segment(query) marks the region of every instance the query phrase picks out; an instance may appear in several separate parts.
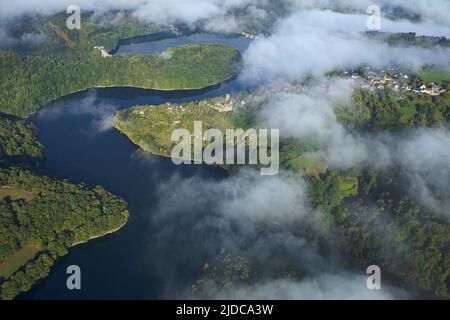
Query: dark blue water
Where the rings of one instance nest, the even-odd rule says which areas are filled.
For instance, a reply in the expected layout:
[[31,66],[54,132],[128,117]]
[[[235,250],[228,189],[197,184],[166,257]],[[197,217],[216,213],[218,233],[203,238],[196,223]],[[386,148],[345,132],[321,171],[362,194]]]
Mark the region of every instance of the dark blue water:
[[[208,210],[198,213],[182,212],[178,215],[191,218],[162,222],[152,218],[158,210],[161,184],[175,176],[186,178],[198,175],[205,179],[224,179],[224,173],[214,168],[203,166],[175,166],[170,159],[161,158],[142,152],[125,137],[110,127],[110,121],[116,110],[139,104],[160,104],[166,102],[181,102],[223,95],[242,90],[237,79],[225,84],[202,91],[168,92],[122,88],[91,90],[66,97],[50,104],[33,118],[39,129],[39,134],[46,151],[46,164],[55,174],[77,182],[84,182],[90,186],[101,185],[110,191],[125,198],[129,202],[130,222],[118,233],[72,248],[69,254],[57,261],[50,275],[21,297],[27,299],[143,299],[176,298],[195,281],[205,261],[218,252],[213,243],[214,235],[208,234],[208,230],[194,230],[197,216],[209,214]],[[239,50],[244,51],[249,44],[248,40],[214,35],[202,34],[193,36],[126,46],[118,50],[121,54],[130,52],[151,53],[168,47],[185,43],[204,43],[209,42],[230,44],[230,40]],[[66,287],[66,268],[70,265],[79,265],[82,273],[82,290],[69,291]]]
[[126,54],[139,53],[152,54],[161,52],[169,48],[175,47],[187,43],[198,44],[217,43],[229,45],[234,47],[242,52],[248,47],[249,40],[244,37],[230,36],[217,34],[201,33],[198,33],[188,36],[165,39],[165,40],[120,46],[115,54]]

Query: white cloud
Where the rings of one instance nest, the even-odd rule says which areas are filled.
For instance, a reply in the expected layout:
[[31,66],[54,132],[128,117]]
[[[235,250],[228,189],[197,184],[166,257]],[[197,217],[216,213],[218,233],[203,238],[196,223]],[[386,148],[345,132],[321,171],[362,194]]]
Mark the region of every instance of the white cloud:
[[215,297],[219,299],[243,299],[266,300],[274,299],[277,300],[367,300],[388,300],[401,298],[405,298],[406,294],[399,290],[387,287],[380,290],[369,290],[366,285],[367,277],[348,273],[330,274],[325,273],[315,277],[306,278],[302,281],[298,281],[282,279],[263,281],[254,285],[246,285],[233,287],[232,290],[221,290]]
[[272,35],[253,42],[244,55],[244,69],[241,77],[243,81],[257,83],[300,79],[308,75],[321,76],[338,68],[352,68],[364,65],[380,68],[394,64],[398,64],[415,70],[426,64],[436,64],[449,68],[449,58],[450,50],[439,48],[432,49],[391,47],[387,44],[371,41],[359,33],[359,29],[352,28],[355,24],[353,15],[344,15],[328,11],[312,11],[307,13],[299,12],[284,20],[279,24]]

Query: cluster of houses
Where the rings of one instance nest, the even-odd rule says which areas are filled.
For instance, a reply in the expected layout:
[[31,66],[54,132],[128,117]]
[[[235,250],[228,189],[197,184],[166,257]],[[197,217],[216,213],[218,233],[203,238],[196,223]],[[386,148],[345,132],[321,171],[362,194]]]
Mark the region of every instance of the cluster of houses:
[[186,107],[180,104],[181,105],[176,104],[166,103],[167,109],[171,112],[178,111],[182,111],[182,112],[186,110]]
[[445,93],[446,92],[445,88],[443,88],[440,86],[434,83],[431,83],[428,85],[423,84],[412,90],[417,93],[422,93],[434,96],[437,96]]
[[232,112],[234,108],[234,102],[230,94],[226,94],[225,98],[219,98],[213,99],[211,102],[213,103],[208,103],[208,106],[213,109],[219,112]]
[[386,70],[375,71],[370,69],[369,67],[364,68],[365,74],[364,78],[358,72],[352,71],[346,71],[345,75],[350,77],[361,88],[369,90],[382,90],[387,88],[397,92],[403,92],[407,91],[437,96],[446,92],[445,88],[432,82],[428,83],[423,82],[416,79],[412,82],[412,77],[406,72],[397,70],[393,68]]
[[258,37],[254,35],[244,32],[239,33],[244,37],[249,39],[254,40],[258,39]]
[[100,46],[95,46],[94,49],[98,52],[100,53],[101,57],[111,57],[112,55],[108,53],[108,51],[104,48],[106,47]]
[[253,98],[252,94],[244,93],[239,93],[232,95],[228,93],[223,97],[219,97],[209,100],[204,101],[207,106],[221,113],[226,112],[231,112],[237,109],[242,109],[246,107],[248,101],[252,100]]

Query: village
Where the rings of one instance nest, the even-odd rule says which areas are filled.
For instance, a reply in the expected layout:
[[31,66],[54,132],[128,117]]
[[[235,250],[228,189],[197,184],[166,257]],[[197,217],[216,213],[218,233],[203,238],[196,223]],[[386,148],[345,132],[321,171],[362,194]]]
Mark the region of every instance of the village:
[[113,57],[112,56],[105,48],[106,47],[100,46],[95,46],[94,49],[95,50],[99,53],[100,53],[101,57],[105,58],[109,57]]
[[[352,80],[353,84],[353,90],[359,88],[371,91],[375,91],[388,89],[398,93],[411,92],[419,94],[424,94],[432,96],[438,96],[446,93],[446,88],[441,84],[422,80],[416,75],[410,72],[393,67],[385,68],[387,69],[376,70],[369,67],[364,67],[357,70],[350,70],[342,72],[343,77]],[[227,94],[223,97],[214,99],[208,106],[220,112],[230,112],[236,109],[244,109],[249,101],[254,101],[263,100],[265,96],[271,95],[277,93],[293,93],[304,94],[308,86],[302,82],[296,83],[284,83],[251,93],[241,93],[234,95]],[[319,85],[324,88],[331,85],[323,83]]]
[[365,67],[361,69],[345,71],[344,75],[354,81],[355,87],[359,87],[371,91],[389,89],[399,93],[406,92],[411,92],[425,94],[433,96],[438,96],[443,94],[447,91],[443,86],[437,83],[424,81],[406,71],[392,67],[386,69],[378,70],[371,69],[370,67]]

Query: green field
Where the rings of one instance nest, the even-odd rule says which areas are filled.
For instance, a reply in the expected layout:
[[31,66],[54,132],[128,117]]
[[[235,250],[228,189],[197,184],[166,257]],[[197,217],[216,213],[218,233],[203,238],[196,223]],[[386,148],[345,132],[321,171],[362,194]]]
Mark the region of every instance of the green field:
[[326,164],[315,157],[311,154],[305,154],[294,158],[288,161],[289,169],[290,169],[297,173],[303,173],[308,176],[315,177],[316,179],[320,179],[320,175],[326,173],[328,168]]
[[354,177],[339,177],[338,180],[339,190],[344,196],[345,197],[349,197],[358,195],[358,179]]
[[428,69],[424,70],[419,73],[419,76],[422,80],[427,81],[437,82],[450,81],[450,73],[445,72],[443,71],[439,71]]
[[23,266],[37,254],[41,250],[38,246],[32,245],[26,245],[20,249],[15,253],[7,257],[0,263],[0,277],[9,278],[13,274],[21,267]]

